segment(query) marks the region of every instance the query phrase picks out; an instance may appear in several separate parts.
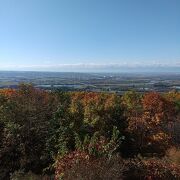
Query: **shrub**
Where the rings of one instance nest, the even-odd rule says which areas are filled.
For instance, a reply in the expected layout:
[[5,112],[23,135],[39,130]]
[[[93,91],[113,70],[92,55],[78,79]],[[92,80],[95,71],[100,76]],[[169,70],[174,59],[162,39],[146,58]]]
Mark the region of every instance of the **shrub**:
[[80,161],[87,161],[89,159],[89,155],[84,152],[78,151],[74,151],[68,154],[66,154],[62,157],[59,157],[56,162],[55,165],[56,170],[55,171],[55,180],[59,180],[60,179],[64,176],[64,172],[68,170],[69,169],[71,169],[73,165]]
[[85,136],[84,140],[82,142],[80,139],[78,135],[76,134],[75,140],[75,144],[76,150],[62,154],[58,157],[55,166],[56,172],[55,170],[56,178],[57,179],[64,177],[65,172],[73,167],[76,163],[83,162],[87,165],[101,158],[106,158],[111,159],[112,156],[118,147],[120,142],[119,141],[119,131],[114,127],[111,139],[108,139],[102,136],[98,136],[98,133],[96,133],[90,138],[89,136]]
[[53,176],[41,175],[37,175],[31,172],[25,173],[22,171],[16,171],[12,174],[11,175],[10,179],[13,180],[53,180],[54,178]]
[[180,165],[180,149],[176,148],[177,147],[173,147],[169,149],[166,154],[167,158],[172,162],[178,165]]
[[64,174],[64,179],[69,180],[97,180],[95,179],[102,180],[119,180],[123,179],[123,173],[125,169],[125,165],[122,159],[118,156],[114,156],[110,159],[106,158],[101,158],[90,161],[81,161],[74,164],[70,169],[65,171]]
[[179,166],[168,161],[163,159],[152,158],[150,159],[134,159],[127,162],[126,165],[128,168],[128,170],[124,174],[127,180],[135,179],[160,180],[171,180],[171,179],[175,180],[179,180],[180,178],[180,168]]

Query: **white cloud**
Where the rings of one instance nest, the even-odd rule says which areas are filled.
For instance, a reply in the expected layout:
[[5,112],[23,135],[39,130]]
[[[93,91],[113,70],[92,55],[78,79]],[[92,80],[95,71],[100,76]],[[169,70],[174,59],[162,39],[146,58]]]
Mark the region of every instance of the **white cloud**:
[[96,63],[83,63],[65,64],[52,64],[49,62],[47,63],[41,64],[23,65],[10,64],[6,65],[1,65],[0,63],[0,70],[38,70],[57,71],[63,71],[61,70],[68,71],[84,71],[89,70],[87,71],[94,70],[115,70],[127,68],[131,69],[142,68],[180,68],[180,62],[175,62],[161,63],[157,62],[149,63],[143,62],[145,63],[140,62],[132,63],[125,63],[127,62],[121,63],[106,63],[102,64]]

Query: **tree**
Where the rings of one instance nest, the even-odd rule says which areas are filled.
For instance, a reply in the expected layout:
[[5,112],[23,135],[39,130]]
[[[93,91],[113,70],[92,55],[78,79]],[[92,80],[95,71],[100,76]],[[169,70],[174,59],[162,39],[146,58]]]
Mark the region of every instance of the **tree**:
[[44,159],[45,157],[46,142],[48,134],[49,125],[49,121],[52,117],[52,115],[55,110],[55,104],[54,97],[49,93],[35,88],[30,85],[26,85],[22,84],[20,87],[9,96],[6,95],[4,104],[1,106],[0,113],[1,121],[4,127],[2,133],[2,144],[0,148],[0,157],[1,167],[3,167],[10,172],[18,169],[22,169],[26,171],[32,171],[36,173],[41,173],[44,167],[46,167],[48,163],[48,160]]
[[175,109],[173,103],[164,98],[163,96],[155,92],[150,93],[146,94],[145,95],[143,99],[143,109],[144,111],[142,117],[142,124],[144,128],[144,140],[142,140],[142,145],[148,146],[147,147],[147,151],[150,152],[155,152],[159,154],[164,154],[166,150],[169,146],[170,144],[171,134],[168,133],[168,126],[172,124],[174,121],[174,117]]
[[77,92],[74,93],[69,93],[68,96],[70,97],[68,103],[63,103],[58,106],[58,109],[51,121],[51,127],[49,131],[50,133],[48,142],[51,153],[54,157],[59,151],[60,154],[66,151],[71,151],[75,149],[75,140],[74,133],[77,133],[83,140],[86,135],[92,137],[95,132],[98,132],[99,134],[108,138],[112,136],[113,128],[115,125],[123,136],[125,124],[125,120],[123,116],[123,111],[122,109],[120,97],[114,94],[91,93]]
[[169,145],[171,136],[168,132],[168,128],[174,120],[174,107],[173,103],[165,98],[161,95],[155,92],[151,92],[144,95],[142,99],[138,97],[136,93],[127,94],[123,97],[124,103],[126,107],[126,111],[128,122],[128,128],[127,130],[130,134],[130,141],[128,141],[128,144],[132,144],[132,151],[134,148],[134,153],[139,153],[143,154],[152,153],[163,154]]

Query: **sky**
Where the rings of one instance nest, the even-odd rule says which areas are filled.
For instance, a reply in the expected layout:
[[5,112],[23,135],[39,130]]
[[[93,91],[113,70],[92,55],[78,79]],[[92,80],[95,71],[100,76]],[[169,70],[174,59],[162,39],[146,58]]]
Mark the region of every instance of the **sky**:
[[0,70],[59,71],[120,71],[124,70],[131,71],[151,70],[160,71],[173,71],[180,72],[180,0],[0,0]]

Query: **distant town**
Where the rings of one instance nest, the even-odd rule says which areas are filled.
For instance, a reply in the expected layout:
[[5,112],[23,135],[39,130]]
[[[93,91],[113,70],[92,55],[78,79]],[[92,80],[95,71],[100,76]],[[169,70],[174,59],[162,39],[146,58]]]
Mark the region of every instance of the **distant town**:
[[134,90],[141,93],[146,92],[154,91],[161,92],[165,92],[173,90],[180,91],[180,73],[81,73],[59,72],[31,72],[9,71],[0,71],[0,88],[17,88],[19,84],[24,83],[29,83],[40,89],[51,90],[74,91],[82,91],[105,92],[111,92],[115,93],[122,94],[126,91],[130,90]]

